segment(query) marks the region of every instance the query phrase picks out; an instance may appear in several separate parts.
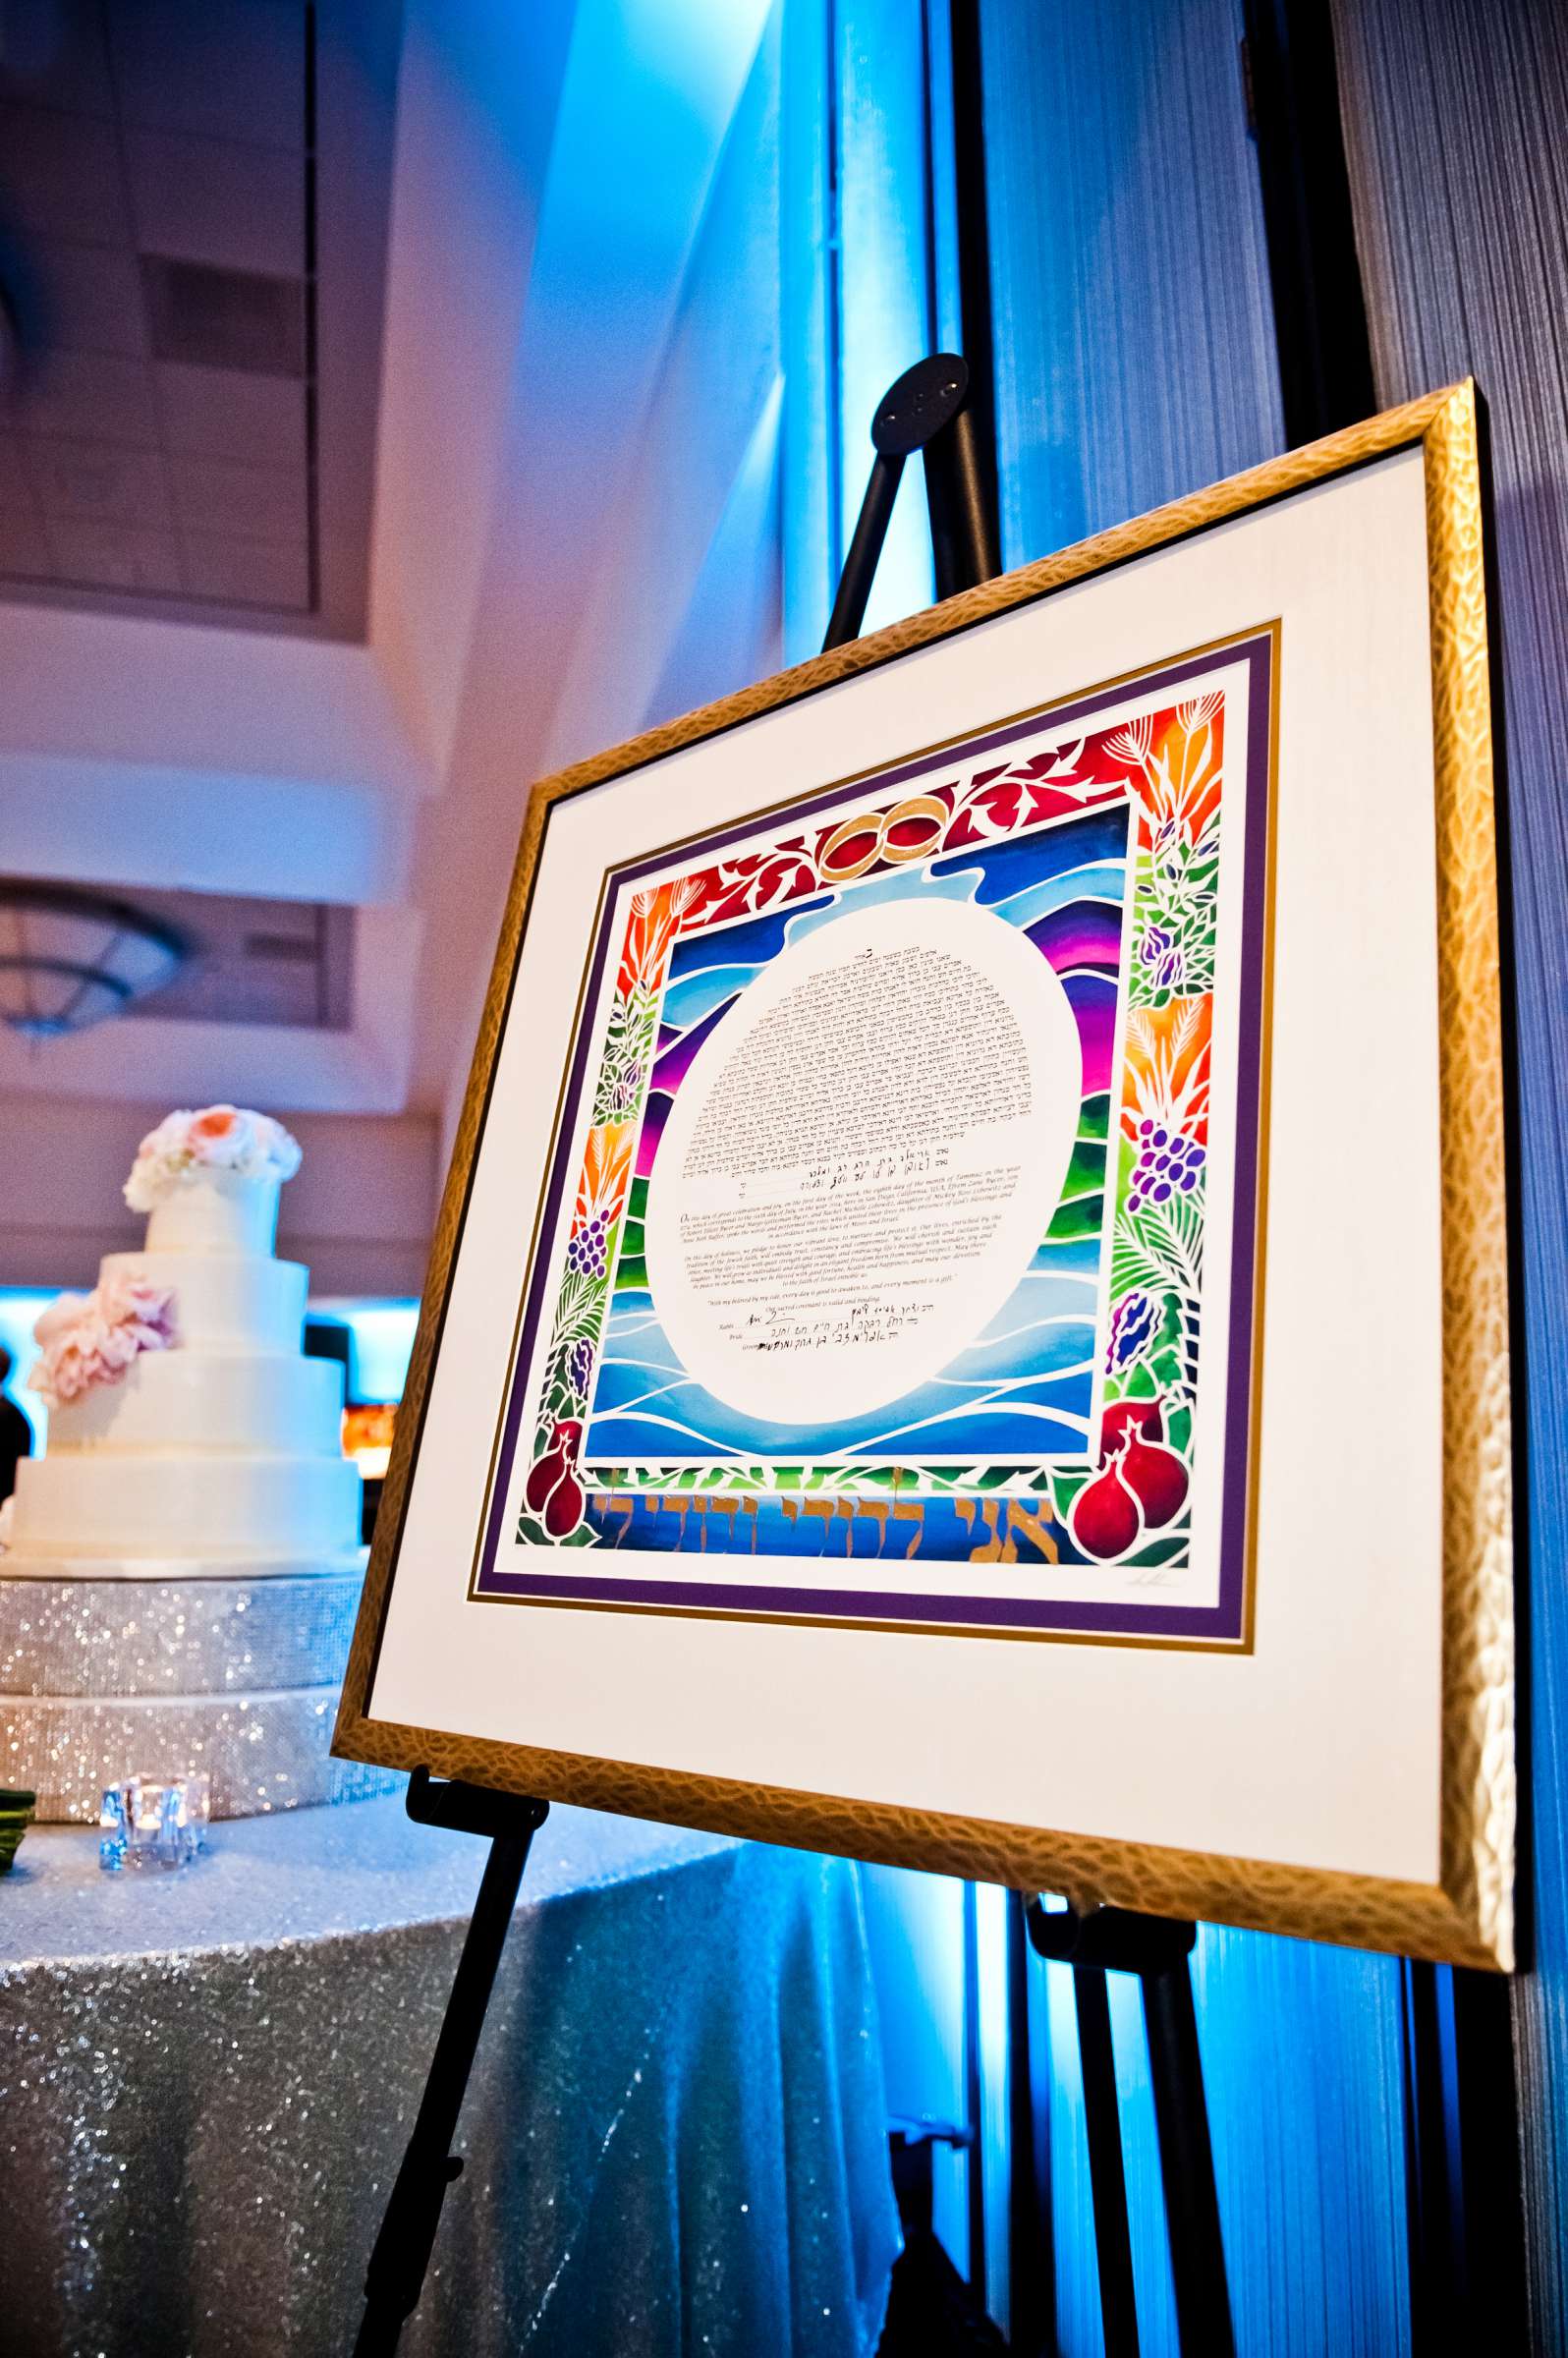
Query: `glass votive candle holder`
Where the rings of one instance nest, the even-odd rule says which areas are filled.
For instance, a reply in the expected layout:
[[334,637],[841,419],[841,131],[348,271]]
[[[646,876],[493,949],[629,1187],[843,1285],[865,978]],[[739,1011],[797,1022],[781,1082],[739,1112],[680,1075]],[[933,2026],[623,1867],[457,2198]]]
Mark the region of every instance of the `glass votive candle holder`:
[[204,1847],[210,1813],[210,1777],[201,1771],[168,1779],[137,1774],[104,1788],[100,1813],[99,1866],[108,1873],[144,1869],[175,1870],[191,1865]]

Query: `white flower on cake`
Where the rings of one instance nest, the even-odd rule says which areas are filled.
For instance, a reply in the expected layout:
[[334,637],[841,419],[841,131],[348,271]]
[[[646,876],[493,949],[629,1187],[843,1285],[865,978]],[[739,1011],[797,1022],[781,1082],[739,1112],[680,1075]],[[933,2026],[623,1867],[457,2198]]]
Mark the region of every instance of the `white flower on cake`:
[[166,1349],[177,1343],[172,1291],[118,1271],[102,1276],[91,1294],[64,1293],[37,1320],[32,1331],[41,1353],[28,1377],[30,1386],[51,1410],[61,1408],[99,1384],[119,1382],[140,1352]]
[[223,1172],[239,1178],[268,1179],[280,1183],[294,1176],[302,1159],[298,1143],[275,1118],[223,1103],[197,1111],[174,1110],[142,1140],[123,1195],[133,1210],[149,1212],[178,1187],[205,1175]]

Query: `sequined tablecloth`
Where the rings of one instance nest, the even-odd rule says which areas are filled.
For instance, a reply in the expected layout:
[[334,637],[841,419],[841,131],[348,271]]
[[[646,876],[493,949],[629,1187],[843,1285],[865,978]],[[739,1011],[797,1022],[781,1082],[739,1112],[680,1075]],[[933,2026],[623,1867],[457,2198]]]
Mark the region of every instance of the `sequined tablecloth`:
[[[365,2260],[412,2120],[482,1861],[480,1841],[410,1825],[396,1800],[220,1825],[202,1864],[181,1878],[102,1876],[90,1831],[35,1827],[0,1889],[0,2347],[20,2358],[348,2358]],[[880,2070],[855,1870],[841,1863],[560,1808],[536,1837],[459,2133],[469,2165],[447,2197],[434,2267],[399,2358],[851,2358],[875,2348],[898,2233],[888,2175]]]

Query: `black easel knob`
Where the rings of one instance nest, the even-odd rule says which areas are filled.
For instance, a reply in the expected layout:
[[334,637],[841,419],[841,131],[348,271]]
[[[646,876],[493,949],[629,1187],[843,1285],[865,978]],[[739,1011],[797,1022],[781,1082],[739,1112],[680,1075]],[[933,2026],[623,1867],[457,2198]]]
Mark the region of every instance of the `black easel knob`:
[[942,353],[920,360],[897,379],[878,404],[871,430],[872,445],[880,456],[904,458],[923,448],[955,418],[962,407],[969,388],[971,371],[961,355]]
[[968,405],[972,373],[961,356],[945,352],[922,359],[901,375],[879,401],[870,430],[875,456],[855,531],[846,556],[824,644],[824,652],[858,637],[906,458],[920,450],[924,455],[936,589],[939,599],[989,578],[1000,571],[995,529],[984,489],[974,417]]

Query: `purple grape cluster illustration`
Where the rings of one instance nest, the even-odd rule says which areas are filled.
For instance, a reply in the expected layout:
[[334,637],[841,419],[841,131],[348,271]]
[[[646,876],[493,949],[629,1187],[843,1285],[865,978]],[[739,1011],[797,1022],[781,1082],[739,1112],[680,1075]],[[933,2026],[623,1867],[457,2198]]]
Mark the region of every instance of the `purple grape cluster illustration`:
[[1153,991],[1162,998],[1182,989],[1185,971],[1184,948],[1169,927],[1150,924],[1145,931],[1139,950],[1140,961],[1148,971]]
[[625,1120],[634,1115],[641,1101],[645,1070],[641,1061],[633,1060],[615,1078],[610,1089],[611,1111],[615,1120]]
[[1160,1304],[1148,1292],[1139,1289],[1125,1295],[1114,1306],[1111,1316],[1106,1356],[1107,1373],[1117,1374],[1146,1351],[1155,1334],[1160,1315]]
[[606,1244],[610,1216],[601,1209],[569,1239],[567,1258],[568,1268],[574,1274],[589,1278],[599,1278],[604,1274],[606,1263]]
[[1206,1157],[1203,1145],[1148,1118],[1138,1126],[1139,1156],[1131,1177],[1126,1208],[1135,1213],[1147,1204],[1159,1207],[1178,1195],[1192,1195]]

